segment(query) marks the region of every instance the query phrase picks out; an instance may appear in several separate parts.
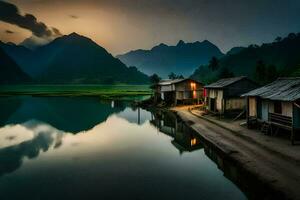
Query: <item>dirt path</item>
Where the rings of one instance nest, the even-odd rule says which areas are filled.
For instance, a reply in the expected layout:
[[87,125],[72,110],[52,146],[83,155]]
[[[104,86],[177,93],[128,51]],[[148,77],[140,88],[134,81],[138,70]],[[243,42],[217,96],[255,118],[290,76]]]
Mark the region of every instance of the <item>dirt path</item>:
[[175,109],[175,110],[179,116],[206,140],[215,145],[248,171],[255,175],[260,180],[276,191],[279,191],[285,195],[277,199],[300,199],[300,166],[299,164],[279,155],[272,153],[267,149],[262,146],[250,141],[245,138],[239,137],[231,132],[217,125],[200,118],[194,115],[185,108]]

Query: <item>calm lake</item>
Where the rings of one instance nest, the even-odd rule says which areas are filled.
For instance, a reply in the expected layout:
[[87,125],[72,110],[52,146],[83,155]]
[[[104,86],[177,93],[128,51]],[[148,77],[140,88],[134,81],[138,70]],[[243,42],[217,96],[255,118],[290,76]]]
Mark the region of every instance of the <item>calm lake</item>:
[[215,162],[208,157],[201,139],[186,127],[171,113],[157,112],[153,113],[139,108],[132,108],[128,102],[122,101],[102,101],[98,98],[90,97],[41,97],[18,96],[14,97],[0,97],[0,200],[13,199],[49,199],[53,200],[62,199],[201,199],[247,199],[245,195],[235,184],[225,177]]

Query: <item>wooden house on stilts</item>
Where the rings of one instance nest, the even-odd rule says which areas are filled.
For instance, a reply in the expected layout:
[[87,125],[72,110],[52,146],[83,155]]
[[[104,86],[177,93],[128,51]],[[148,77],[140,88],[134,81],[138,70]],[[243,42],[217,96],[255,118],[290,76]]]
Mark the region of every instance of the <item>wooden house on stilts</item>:
[[201,101],[203,97],[203,84],[197,81],[187,78],[185,79],[163,80],[162,80],[157,84],[154,87],[154,96],[156,101],[158,101],[162,100],[168,104],[174,105],[181,104],[199,104]]
[[239,112],[245,108],[246,104],[244,98],[241,98],[241,95],[258,87],[256,83],[249,79],[245,76],[241,76],[239,77],[227,78],[221,79],[211,84],[205,86],[204,97],[205,95],[205,102],[208,111],[212,113],[225,114],[234,113],[235,111]]
[[281,128],[289,130],[291,133],[291,141],[293,145],[295,138],[295,133],[300,131],[300,77],[295,78],[280,78],[273,82],[267,85],[254,90],[242,95],[242,96],[247,98],[247,123],[249,127],[252,124],[261,124],[262,131],[266,132],[275,128],[277,131]]

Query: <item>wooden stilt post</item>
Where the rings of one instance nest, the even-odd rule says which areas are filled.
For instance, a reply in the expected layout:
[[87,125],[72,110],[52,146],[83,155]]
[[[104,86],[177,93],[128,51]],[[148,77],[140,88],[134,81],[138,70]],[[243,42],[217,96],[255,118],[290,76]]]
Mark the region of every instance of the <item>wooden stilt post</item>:
[[138,107],[138,124],[140,124],[140,107]]
[[291,144],[294,145],[295,134],[294,136],[295,132],[294,134],[294,106],[292,106],[292,125],[291,129],[292,127],[291,132]]
[[247,95],[246,100],[246,113],[247,127],[249,130],[250,126],[249,122],[250,124],[249,119],[249,98]]
[[292,126],[291,135],[291,144],[294,145],[295,136],[294,133],[294,128]]

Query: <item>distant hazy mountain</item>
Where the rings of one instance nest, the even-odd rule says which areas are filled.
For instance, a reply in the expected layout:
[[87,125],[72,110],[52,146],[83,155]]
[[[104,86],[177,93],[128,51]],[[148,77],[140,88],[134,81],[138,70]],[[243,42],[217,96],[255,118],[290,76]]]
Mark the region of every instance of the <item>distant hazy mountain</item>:
[[206,40],[202,42],[186,43],[180,40],[176,46],[170,46],[163,44],[154,47],[150,50],[139,50],[131,51],[125,54],[117,56],[121,61],[130,66],[135,66],[143,72],[149,75],[156,73],[163,77],[167,76],[172,72],[186,76],[188,76],[200,65],[207,64],[213,56],[218,57],[224,56],[223,54],[217,46]]
[[281,76],[295,76],[300,74],[300,34],[290,34],[287,38],[279,39],[275,42],[264,44],[260,46],[256,45],[251,45],[247,48],[241,49],[236,53],[232,54],[228,53],[223,57],[219,61],[219,69],[213,72],[206,66],[201,66],[196,70],[192,76],[193,78],[201,80],[205,82],[216,79],[218,74],[225,68],[234,73],[235,76],[242,75],[246,75],[252,78],[257,78],[254,77],[256,66],[258,61],[262,61],[267,66],[271,65],[275,66]]
[[31,79],[27,74],[23,72],[19,66],[17,65],[15,61],[8,56],[4,50],[0,47],[0,84],[12,84],[25,83],[30,81]]
[[142,73],[133,67],[128,67],[119,60],[115,58],[103,48],[88,38],[79,35],[75,33],[57,38],[51,42],[32,51],[28,49],[28,55],[25,51],[23,56],[27,59],[23,59],[17,55],[20,46],[12,51],[7,50],[7,52],[11,54],[27,73],[28,73],[36,80],[41,83],[105,83],[109,84],[114,83],[118,83],[139,84],[148,82],[148,76]]

